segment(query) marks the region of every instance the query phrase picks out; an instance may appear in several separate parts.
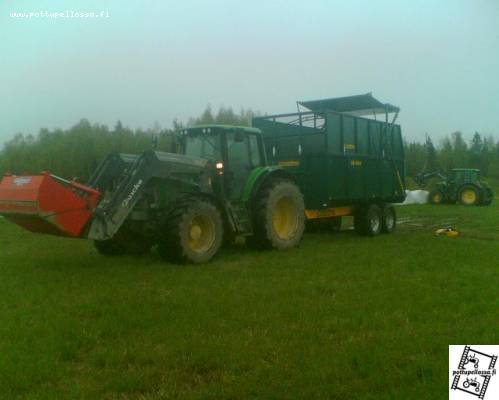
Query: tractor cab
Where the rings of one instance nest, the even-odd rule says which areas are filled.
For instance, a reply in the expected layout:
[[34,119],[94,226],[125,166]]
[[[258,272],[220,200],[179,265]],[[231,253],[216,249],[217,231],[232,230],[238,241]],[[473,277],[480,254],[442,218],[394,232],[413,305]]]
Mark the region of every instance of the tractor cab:
[[180,147],[180,152],[185,155],[198,157],[210,160],[217,170],[217,174],[223,182],[224,191],[227,197],[232,200],[236,200],[241,197],[245,182],[254,168],[266,165],[265,154],[260,130],[254,128],[223,125],[204,125],[185,129],[181,132]]
[[449,184],[461,184],[470,183],[474,184],[480,182],[480,170],[476,169],[455,168],[451,170],[448,176],[448,180]]

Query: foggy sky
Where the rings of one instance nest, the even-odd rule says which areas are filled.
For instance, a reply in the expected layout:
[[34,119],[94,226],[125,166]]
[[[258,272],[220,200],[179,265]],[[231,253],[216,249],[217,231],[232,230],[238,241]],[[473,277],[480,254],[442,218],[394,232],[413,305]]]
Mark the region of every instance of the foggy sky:
[[[405,138],[422,140],[426,132],[436,139],[457,130],[463,131],[468,139],[475,130],[499,138],[499,0],[381,1],[271,1],[206,0],[202,1],[42,1],[1,1],[0,9],[0,143],[19,132],[36,134],[40,128],[68,128],[83,118],[113,126],[118,119],[130,127],[150,128],[156,120],[164,127],[170,127],[173,119],[199,115],[209,102],[215,111],[220,105],[233,106],[236,111],[243,107],[267,113],[294,112],[296,100],[307,100],[372,92],[377,99],[402,107],[399,119]],[[9,12],[42,11],[107,11],[110,17],[98,19],[12,19]]]

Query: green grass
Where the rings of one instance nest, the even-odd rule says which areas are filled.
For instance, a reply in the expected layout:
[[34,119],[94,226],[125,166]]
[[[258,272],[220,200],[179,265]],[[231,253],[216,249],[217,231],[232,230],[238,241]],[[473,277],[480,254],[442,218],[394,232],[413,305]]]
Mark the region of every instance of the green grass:
[[[95,399],[152,399],[185,398],[189,399],[304,398],[413,399],[448,398],[448,344],[491,343],[499,342],[498,311],[499,200],[490,207],[432,206],[398,207],[399,216],[405,221],[394,234],[371,238],[358,237],[352,232],[306,234],[300,248],[285,252],[256,252],[239,247],[224,250],[216,260],[208,265],[180,267],[161,263],[156,253],[143,258],[102,258],[88,242],[30,234],[0,219],[0,399]],[[434,237],[434,229],[451,224],[463,233],[459,238]]]

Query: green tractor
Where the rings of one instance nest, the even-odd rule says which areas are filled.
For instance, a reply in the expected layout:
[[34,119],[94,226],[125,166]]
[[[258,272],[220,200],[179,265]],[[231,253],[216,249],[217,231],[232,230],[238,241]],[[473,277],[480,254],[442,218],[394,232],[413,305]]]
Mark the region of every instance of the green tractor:
[[429,194],[429,203],[434,204],[453,204],[458,203],[466,206],[479,205],[491,205],[494,196],[491,188],[480,176],[480,170],[476,169],[457,168],[451,170],[447,177],[437,172],[421,174],[415,177],[416,183],[421,186],[425,185],[430,178],[437,177],[442,180],[435,184]]
[[[260,131],[254,128],[218,125],[208,125],[185,129],[179,133],[177,154],[152,151],[146,152],[127,168],[122,179],[116,172],[117,183],[102,187],[98,184],[102,177],[91,180],[92,187],[109,194],[109,199],[104,198],[96,209],[94,219],[90,226],[88,237],[94,239],[97,250],[105,255],[147,251],[153,244],[157,244],[158,252],[165,260],[181,263],[203,263],[211,259],[218,251],[224,242],[231,242],[237,235],[248,236],[250,244],[258,248],[286,249],[297,245],[301,239],[305,224],[304,199],[292,176],[280,167],[267,165]],[[110,169],[107,165],[102,167],[103,171]]]

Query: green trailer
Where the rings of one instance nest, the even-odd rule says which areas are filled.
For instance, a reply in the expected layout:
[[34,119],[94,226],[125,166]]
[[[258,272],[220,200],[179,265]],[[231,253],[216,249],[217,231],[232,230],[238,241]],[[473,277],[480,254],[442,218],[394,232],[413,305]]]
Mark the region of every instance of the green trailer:
[[294,176],[304,196],[307,219],[331,218],[339,225],[339,216],[355,215],[355,227],[358,232],[374,235],[381,231],[391,232],[395,226],[395,213],[391,204],[405,200],[405,168],[403,144],[400,126],[395,123],[400,108],[380,102],[370,94],[362,95],[314,101],[298,102],[298,107],[306,107],[306,111],[253,118],[253,125],[262,131],[269,163],[278,165]]

